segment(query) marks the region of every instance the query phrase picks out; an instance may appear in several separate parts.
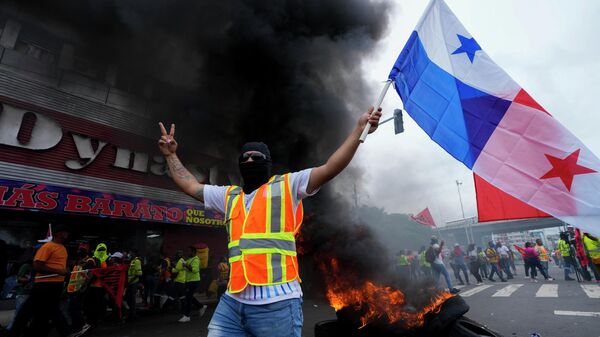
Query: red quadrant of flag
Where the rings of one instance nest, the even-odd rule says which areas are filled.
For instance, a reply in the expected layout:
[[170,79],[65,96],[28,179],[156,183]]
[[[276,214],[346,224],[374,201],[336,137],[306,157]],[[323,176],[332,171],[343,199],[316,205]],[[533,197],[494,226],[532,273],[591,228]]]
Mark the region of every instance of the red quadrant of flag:
[[476,192],[476,196],[478,215],[478,221],[481,222],[518,219],[533,218],[550,217],[551,216],[525,203],[495,187],[474,173],[474,180]]

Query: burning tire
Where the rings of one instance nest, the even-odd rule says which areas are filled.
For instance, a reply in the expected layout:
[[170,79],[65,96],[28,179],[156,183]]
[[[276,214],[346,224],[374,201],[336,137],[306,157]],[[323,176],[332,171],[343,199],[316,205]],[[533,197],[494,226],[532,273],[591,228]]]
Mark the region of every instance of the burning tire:
[[438,313],[431,313],[426,316],[424,325],[420,327],[407,329],[400,322],[397,324],[389,324],[384,320],[373,322],[363,327],[360,326],[357,313],[349,308],[345,308],[336,312],[338,320],[329,320],[320,322],[315,325],[315,337],[366,337],[370,336],[383,337],[409,337],[413,336],[426,337],[501,337],[501,335],[493,331],[488,329],[481,324],[462,316],[470,309],[465,301],[459,296],[455,296],[445,301]]

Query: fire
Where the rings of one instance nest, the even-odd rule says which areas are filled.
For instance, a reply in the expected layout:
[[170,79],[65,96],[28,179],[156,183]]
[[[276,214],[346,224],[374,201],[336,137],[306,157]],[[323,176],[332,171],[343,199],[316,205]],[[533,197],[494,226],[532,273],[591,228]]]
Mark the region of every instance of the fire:
[[441,305],[453,295],[448,292],[441,292],[426,306],[417,311],[407,311],[404,307],[406,303],[404,294],[400,290],[385,286],[379,286],[370,281],[366,281],[362,284],[358,285],[354,285],[345,278],[341,277],[336,259],[332,259],[330,269],[328,273],[327,291],[326,295],[331,306],[337,311],[346,308],[353,308],[358,312],[364,312],[360,319],[362,325],[361,328],[377,319],[386,318],[389,323],[393,324],[401,320],[406,328],[421,327],[424,323],[425,316],[430,313],[437,313],[441,309]]

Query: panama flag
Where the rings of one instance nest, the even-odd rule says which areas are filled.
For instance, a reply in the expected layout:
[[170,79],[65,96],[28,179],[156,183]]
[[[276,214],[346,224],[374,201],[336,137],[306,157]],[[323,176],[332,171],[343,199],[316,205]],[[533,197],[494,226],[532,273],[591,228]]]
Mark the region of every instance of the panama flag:
[[596,235],[600,233],[600,160],[577,138],[547,112],[502,69],[491,60],[479,43],[463,26],[443,0],[432,0],[394,65],[389,77],[401,97],[406,111],[431,138],[455,158],[463,163],[478,176],[497,188],[539,210]]

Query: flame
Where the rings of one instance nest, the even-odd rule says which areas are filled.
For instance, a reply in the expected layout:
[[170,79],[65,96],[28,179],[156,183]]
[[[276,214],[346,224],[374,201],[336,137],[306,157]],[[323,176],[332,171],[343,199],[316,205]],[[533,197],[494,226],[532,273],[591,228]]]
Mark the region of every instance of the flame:
[[422,327],[426,315],[430,313],[436,313],[441,310],[441,306],[445,301],[453,296],[448,292],[440,292],[433,298],[429,304],[418,311],[407,311],[404,307],[406,303],[404,294],[400,290],[385,286],[379,286],[369,280],[359,285],[351,284],[348,278],[341,277],[338,265],[337,260],[331,258],[331,265],[328,274],[327,291],[326,295],[331,306],[337,311],[348,307],[353,308],[358,312],[365,312],[360,318],[362,328],[377,319],[386,318],[389,323],[393,324],[401,320],[406,328]]

